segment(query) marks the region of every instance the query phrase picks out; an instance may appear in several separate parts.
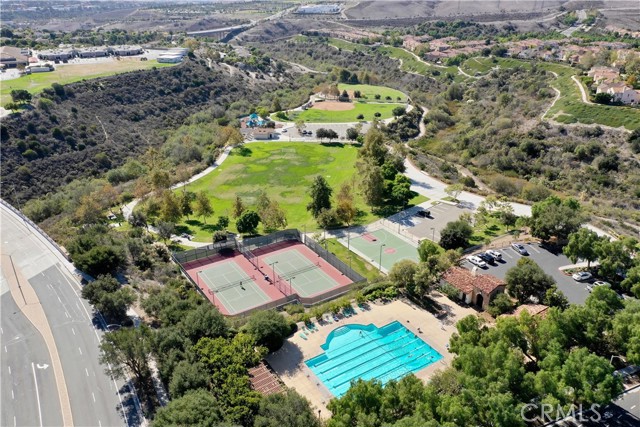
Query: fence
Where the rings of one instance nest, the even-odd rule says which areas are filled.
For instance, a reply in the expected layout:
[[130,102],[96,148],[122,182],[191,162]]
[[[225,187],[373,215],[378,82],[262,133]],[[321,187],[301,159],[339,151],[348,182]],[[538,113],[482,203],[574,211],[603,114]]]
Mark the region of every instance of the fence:
[[68,255],[54,240],[49,237],[47,233],[43,231],[40,227],[23,214],[22,212],[11,205],[4,200],[0,198],[0,203],[6,207],[17,215],[26,223],[34,229],[43,237],[57,249],[64,257],[68,261],[70,261],[70,257]]
[[177,252],[173,253],[174,262],[175,261],[180,264],[195,261],[217,255],[221,250],[228,249],[236,249],[238,245],[234,236],[229,236],[226,241],[218,242],[205,246],[181,252]]
[[366,279],[351,268],[333,254],[316,242],[311,239],[305,239],[304,244],[335,268],[355,283],[364,282]]
[[250,251],[254,249],[280,242],[293,240],[297,241],[301,241],[301,235],[297,229],[288,229],[286,230],[278,231],[265,236],[261,236],[243,239],[238,245],[239,250],[244,254],[244,251]]

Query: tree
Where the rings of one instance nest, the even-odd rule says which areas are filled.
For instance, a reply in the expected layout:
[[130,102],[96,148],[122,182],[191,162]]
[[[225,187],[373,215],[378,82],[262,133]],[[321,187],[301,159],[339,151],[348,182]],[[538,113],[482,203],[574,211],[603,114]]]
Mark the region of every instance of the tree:
[[24,104],[26,103],[30,103],[32,99],[32,95],[27,90],[21,89],[15,89],[11,91],[11,97],[13,102],[16,103]]
[[569,235],[578,230],[584,222],[584,217],[579,204],[575,199],[569,198],[562,200],[555,196],[551,196],[541,202],[535,203],[532,207],[532,214],[529,223],[532,235],[546,241],[553,237],[563,240],[567,239]]
[[561,382],[564,387],[571,387],[571,394],[567,396],[570,402],[576,405],[596,403],[600,405],[607,405],[622,392],[623,389],[619,378],[613,375],[614,367],[610,364],[608,360],[591,353],[585,348],[580,348],[570,353],[562,368],[561,375]]
[[489,305],[488,311],[493,317],[497,317],[502,314],[512,312],[514,305],[510,297],[504,293],[500,293],[493,299]]
[[451,249],[466,248],[469,244],[469,240],[473,234],[473,229],[466,221],[458,220],[457,221],[449,222],[440,233],[441,238],[439,244],[445,249]]
[[607,105],[611,103],[613,99],[612,95],[609,95],[611,94],[604,92],[600,92],[602,93],[597,93],[594,97],[594,101],[595,103]]
[[245,212],[237,219],[236,224],[239,233],[244,234],[254,234],[260,221],[260,216],[255,212],[250,210]]
[[396,287],[406,289],[410,294],[414,294],[415,286],[415,282],[414,277],[418,267],[417,263],[411,260],[401,260],[394,264],[389,272],[388,278]]
[[640,298],[640,262],[636,262],[636,265],[631,268],[627,270],[625,279],[621,282],[621,286],[625,291],[629,292],[637,298]]
[[569,307],[569,302],[565,295],[555,285],[546,290],[542,303],[550,307],[556,307],[563,310]]
[[262,398],[258,411],[255,418],[254,427],[321,427],[322,423],[316,416],[310,405],[309,401],[292,389],[288,389],[283,393],[270,394]]
[[116,321],[119,321],[127,318],[127,311],[132,304],[136,301],[136,294],[130,287],[123,287],[112,293],[104,293],[96,303],[95,307],[105,318]]
[[301,133],[306,127],[306,125],[304,119],[300,118],[297,118],[294,123],[295,123],[295,126],[299,133]]
[[442,252],[441,248],[434,242],[425,239],[421,241],[418,247],[418,254],[421,262],[426,263],[430,259],[435,256],[439,256]]
[[636,239],[624,238],[620,240],[611,241],[607,239],[602,239],[596,250],[596,254],[600,264],[600,268],[599,272],[602,276],[614,281],[618,274],[625,272],[633,266],[634,262],[631,256],[636,247],[637,243]]
[[74,263],[78,269],[96,277],[100,275],[112,274],[125,263],[125,258],[120,248],[116,248],[109,246],[101,245],[97,245],[85,252],[73,256]]
[[446,187],[445,191],[454,201],[458,201],[458,197],[463,190],[464,190],[464,186],[462,184],[456,183],[458,184],[453,184]]
[[580,228],[577,232],[573,233],[569,236],[569,243],[563,248],[563,252],[574,264],[580,259],[587,260],[589,269],[591,263],[597,259],[597,249],[601,240],[599,236],[594,232],[585,228]]
[[156,226],[157,231],[160,238],[165,242],[171,238],[175,231],[175,224],[171,222],[160,221]]
[[240,196],[236,194],[236,195],[232,208],[232,216],[237,219],[238,218],[244,213],[245,209],[246,209],[243,201]]
[[107,369],[113,377],[125,380],[130,372],[144,391],[150,377],[150,372],[148,364],[148,358],[151,352],[151,343],[150,332],[146,326],[142,325],[138,328],[123,328],[113,332],[106,333],[103,337],[100,346],[100,363],[109,366]]
[[365,135],[363,145],[358,154],[360,158],[373,165],[380,166],[384,164],[388,154],[388,150],[385,145],[385,138],[383,132],[375,127],[371,127]]
[[357,129],[353,127],[351,127],[346,130],[346,136],[348,140],[353,141],[357,140],[359,133]]
[[179,200],[173,192],[167,190],[163,193],[160,213],[160,217],[163,221],[167,222],[171,222],[175,223],[181,218],[182,214],[182,207]]
[[417,196],[417,193],[410,189],[411,182],[407,176],[397,173],[391,187],[391,198],[397,206],[406,207],[410,200]]
[[263,209],[259,212],[260,219],[265,229],[270,230],[281,228],[285,228],[287,224],[286,214],[283,208],[282,209],[277,201],[269,201],[268,205]]
[[196,198],[196,194],[192,192],[188,191],[183,191],[179,196],[179,202],[181,210],[181,214],[189,219],[189,217],[193,212],[192,203]]
[[392,111],[393,116],[395,117],[399,117],[405,114],[406,112],[406,108],[401,106],[397,106],[399,107],[395,107]]
[[152,423],[153,427],[193,426],[212,427],[223,427],[224,417],[219,402],[207,390],[200,389],[190,391],[182,396],[172,399],[167,406],[160,408],[157,412]]
[[257,344],[264,346],[271,352],[278,350],[282,345],[285,338],[291,334],[291,329],[285,317],[273,310],[267,310],[263,311],[258,311],[252,314],[247,324],[247,332],[254,337]]
[[541,300],[548,289],[552,288],[555,284],[553,278],[545,273],[535,262],[528,258],[520,258],[516,266],[508,270],[505,277],[508,293],[522,303],[528,302],[531,297],[535,297]]
[[307,211],[311,212],[313,217],[316,218],[323,209],[327,210],[331,209],[331,196],[333,191],[323,176],[317,175],[314,179],[309,191],[311,197],[311,201],[307,206]]
[[338,218],[348,226],[350,226],[354,219],[357,213],[353,192],[351,186],[346,182],[342,184],[336,197],[337,201],[336,214]]
[[640,127],[639,129],[635,129],[629,136],[628,138],[628,142],[631,146],[632,151],[637,154],[638,153],[640,153]]
[[197,193],[195,200],[195,211],[196,215],[203,218],[203,222],[207,223],[206,222],[206,218],[213,215],[214,211],[211,205],[211,203],[207,194],[204,190]]
[[172,401],[177,399],[189,392],[199,389],[206,389],[208,385],[208,375],[204,365],[199,362],[192,363],[192,362],[185,360],[181,360],[174,368],[169,385],[169,392],[172,398]]
[[626,303],[624,308],[616,313],[612,321],[612,338],[617,350],[626,357],[627,363],[634,365],[640,365],[640,302],[631,300]]
[[325,229],[333,227],[339,224],[339,220],[336,209],[322,209],[316,218],[317,223],[321,228]]
[[385,183],[381,167],[369,164],[365,164],[360,170],[361,179],[360,183],[365,203],[371,207],[381,206],[384,202],[385,190]]

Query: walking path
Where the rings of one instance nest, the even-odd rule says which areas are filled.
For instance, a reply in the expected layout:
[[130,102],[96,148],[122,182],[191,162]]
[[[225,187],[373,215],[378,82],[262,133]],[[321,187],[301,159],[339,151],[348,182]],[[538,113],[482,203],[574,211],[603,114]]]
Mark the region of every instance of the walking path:
[[588,104],[595,104],[589,100],[586,92],[581,82],[577,79],[575,75],[571,77],[572,79],[577,85],[581,93],[583,103]]

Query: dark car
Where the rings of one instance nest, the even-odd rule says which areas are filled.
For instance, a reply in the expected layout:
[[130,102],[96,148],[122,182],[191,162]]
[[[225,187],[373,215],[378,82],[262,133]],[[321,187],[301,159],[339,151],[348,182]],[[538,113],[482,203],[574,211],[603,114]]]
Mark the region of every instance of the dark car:
[[486,262],[491,264],[495,263],[495,259],[492,255],[487,252],[483,252],[476,255]]
[[430,210],[418,210],[420,211],[416,212],[416,215],[420,217],[427,218],[431,216],[431,214]]

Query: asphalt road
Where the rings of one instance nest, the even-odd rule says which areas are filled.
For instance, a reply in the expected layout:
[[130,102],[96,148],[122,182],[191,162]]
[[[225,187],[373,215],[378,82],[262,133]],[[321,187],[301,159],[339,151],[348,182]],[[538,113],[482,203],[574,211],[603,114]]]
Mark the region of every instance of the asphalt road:
[[[524,244],[529,253],[529,257],[534,261],[548,274],[556,281],[558,287],[572,304],[583,304],[590,293],[586,289],[587,282],[580,283],[575,281],[569,276],[564,274],[559,268],[573,263],[566,256],[561,253],[555,254],[542,247],[537,244]],[[489,265],[487,269],[479,269],[479,272],[491,274],[501,279],[504,279],[508,270],[516,265],[518,259],[523,257],[509,247],[498,249],[503,255],[503,262],[492,265]],[[467,261],[463,261],[463,266],[469,269],[473,269],[473,265]]]
[[13,299],[3,275],[1,282],[0,308],[2,313],[0,332],[1,359],[0,372],[1,380],[0,396],[3,406],[0,417],[0,426],[59,426],[63,423],[51,360],[43,338],[37,330],[21,312]]
[[[63,369],[70,401],[74,424],[78,426],[131,426],[140,424],[128,387],[121,382],[116,382],[104,373],[104,368],[98,361],[100,336],[102,332],[89,304],[80,298],[80,285],[76,277],[72,276],[56,256],[51,246],[42,242],[41,238],[3,208],[1,210],[2,229],[1,233],[2,253],[11,255],[16,267],[33,287],[42,305],[52,331]],[[31,363],[47,363],[40,355],[49,351],[38,346],[38,340],[34,338],[24,344],[25,350],[16,349],[16,355],[22,353],[21,357],[2,358],[2,373],[12,363],[11,368],[16,380],[24,390],[24,402],[14,407],[16,419],[33,419],[34,414],[39,412],[33,408],[34,400],[44,420],[51,420],[52,425],[60,425],[60,408],[48,402],[52,399],[58,402],[58,394],[54,382],[48,379],[50,369],[36,369],[40,402],[37,401]],[[9,316],[14,310],[5,310],[5,298],[12,298],[8,292],[3,295],[2,325],[11,325],[12,332],[20,336],[29,336],[29,322],[14,320]],[[2,403],[7,402],[4,395],[6,387],[3,380],[3,392]],[[41,425],[38,423],[28,423],[23,425]],[[13,419],[6,425],[13,425]],[[42,338],[38,336],[43,346]]]

